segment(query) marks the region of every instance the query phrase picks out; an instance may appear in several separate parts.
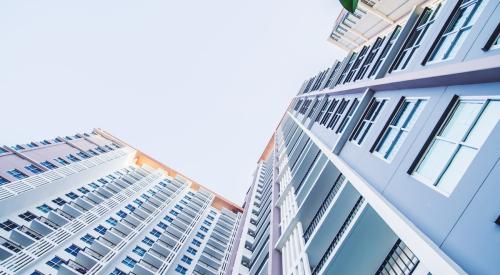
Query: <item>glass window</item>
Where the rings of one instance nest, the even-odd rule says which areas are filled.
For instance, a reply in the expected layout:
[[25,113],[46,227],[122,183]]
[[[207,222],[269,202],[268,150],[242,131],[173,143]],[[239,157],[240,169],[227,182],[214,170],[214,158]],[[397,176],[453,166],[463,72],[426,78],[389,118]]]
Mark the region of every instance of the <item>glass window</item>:
[[25,166],[26,169],[34,174],[38,174],[43,172],[43,170],[42,170],[36,166],[32,164]]
[[318,122],[321,118],[325,112],[330,102],[330,100],[326,100],[321,108],[319,113],[318,114],[315,119],[315,122]]
[[316,99],[313,105],[313,106],[307,116],[308,118],[311,117],[311,116],[315,111],[319,103],[319,100]]
[[6,231],[10,231],[18,227],[19,225],[14,222],[10,220],[8,220],[2,223],[0,223],[0,228],[4,229]]
[[197,250],[191,247],[188,247],[187,252],[193,255],[196,255],[197,251]]
[[37,218],[38,217],[34,214],[28,211],[27,212],[20,214],[19,217],[29,222]]
[[125,211],[120,210],[116,213],[119,217],[124,218],[128,215],[124,212]]
[[65,195],[71,199],[75,199],[79,197],[78,195],[73,192],[70,192]]
[[351,141],[359,145],[364,141],[368,133],[372,126],[375,122],[384,105],[387,100],[383,99],[374,98],[371,102],[364,115],[361,122],[357,126],[351,138]]
[[356,59],[357,55],[357,53],[353,53],[350,58],[348,62],[342,72],[335,85],[336,86],[342,83],[346,75],[349,71],[349,70]]
[[204,239],[205,235],[199,232],[197,232],[196,234],[196,238],[197,237],[201,239]]
[[156,237],[160,237],[161,236],[161,232],[157,231],[159,230],[153,229],[152,229],[150,233],[151,234]]
[[174,219],[169,216],[165,216],[164,219],[165,220],[169,222],[172,222],[173,220]]
[[141,241],[144,243],[149,246],[152,246],[154,243],[155,242],[151,239],[147,237],[146,237]]
[[366,73],[373,62],[375,57],[379,51],[386,37],[382,38],[378,37],[371,48],[365,60],[354,80],[355,81],[361,79],[363,79]]
[[102,235],[104,235],[105,234],[107,230],[104,226],[100,225],[95,228],[93,229],[97,232]]
[[81,237],[81,240],[86,243],[91,244],[92,244],[95,239],[96,238],[89,234],[84,235],[86,236]]
[[66,165],[71,164],[69,162],[60,157],[59,157],[55,159],[54,160],[63,165]]
[[73,244],[71,246],[65,249],[65,251],[74,256],[77,256],[78,252],[82,249],[81,248]]
[[198,247],[201,245],[201,242],[195,239],[192,241],[192,245],[193,244]]
[[111,225],[113,226],[117,225],[118,221],[115,219],[111,217],[107,219],[106,222],[107,222]]
[[63,199],[59,197],[57,198],[52,200],[52,202],[53,202],[58,205],[61,206],[67,203],[66,202],[64,199]]
[[350,82],[353,78],[358,72],[358,70],[366,55],[368,51],[368,46],[364,46],[357,57],[356,60],[353,65],[345,79],[344,84]]
[[379,57],[373,66],[368,76],[369,78],[373,78],[378,71],[383,62],[385,61],[388,54],[395,42],[398,37],[401,30],[401,26],[397,26],[391,34],[391,35],[387,43],[384,47]]
[[188,269],[180,265],[177,265],[176,269],[174,270],[177,272],[181,274],[186,274],[187,270]]
[[133,250],[133,252],[140,256],[144,256],[144,255],[146,252],[147,251],[139,246],[136,246]]
[[336,133],[342,133],[350,120],[355,111],[359,101],[355,98],[348,111],[346,115],[342,120],[342,121],[337,129]]
[[59,168],[53,164],[52,163],[48,161],[43,161],[45,162],[41,162],[40,164],[45,167],[52,170],[53,169]]
[[43,212],[46,213],[47,213],[53,210],[54,209],[46,204],[44,204],[42,205],[37,207],[37,209],[38,209]]
[[392,119],[390,123],[385,130],[381,138],[375,148],[374,153],[379,156],[387,160],[392,160],[403,143],[414,124],[422,111],[426,103],[426,99],[405,99]]
[[327,128],[334,129],[336,125],[340,119],[344,112],[349,102],[349,100],[342,99],[338,107],[327,126]]
[[46,145],[50,145],[51,144],[48,140],[44,140],[40,142],[41,144]]
[[23,179],[29,177],[26,174],[17,169],[15,169],[7,171],[7,173],[16,178],[17,179]]
[[333,99],[324,116],[321,120],[320,123],[320,125],[326,125],[326,124],[331,116],[339,100]]
[[59,270],[62,263],[64,263],[64,260],[57,256],[54,257],[54,258],[47,262],[45,263],[49,266],[52,267],[57,270]]
[[0,186],[6,184],[10,182],[10,181],[1,176],[0,177]]
[[166,229],[168,227],[167,224],[163,223],[164,222],[159,222],[158,224],[158,228],[159,227],[163,229]]
[[1,147],[0,148],[0,154],[7,153],[8,151]]
[[330,87],[331,84],[333,84],[333,80],[335,76],[337,71],[340,64],[340,62],[337,62],[333,68],[331,73],[325,85],[325,87]]
[[83,152],[78,152],[77,155],[84,159],[91,157],[87,154],[88,153]]
[[92,183],[89,184],[89,186],[93,188],[94,189],[95,189],[99,188],[99,184],[98,186],[97,184],[92,182]]
[[417,178],[425,182],[436,186],[445,193],[451,193],[454,189],[470,164],[478,151],[500,118],[500,100],[459,100],[438,132],[433,139],[417,166],[413,173]]
[[183,255],[183,258],[182,256],[181,261],[187,263],[187,264],[191,264],[192,262],[192,258],[189,257],[185,255]]
[[129,267],[133,268],[137,262],[138,261],[136,261],[130,257],[127,256],[122,262],[124,264]]
[[109,274],[112,275],[126,275],[128,274],[124,272],[119,269],[115,268],[113,272]]
[[77,162],[81,160],[80,159],[71,154],[66,157],[73,162]]
[[402,48],[398,54],[392,66],[391,71],[397,71],[406,69],[412,57],[419,47],[422,40],[429,28],[434,22],[439,11],[441,6],[441,2],[435,7],[425,8],[417,21],[415,26],[410,33]]
[[84,194],[88,193],[91,191],[89,190],[88,189],[84,187],[80,187],[79,189],[78,187],[78,191],[79,191]]
[[451,59],[455,56],[459,49],[466,39],[470,31],[477,20],[484,6],[483,3],[486,1],[478,0],[460,0],[458,9],[455,10],[451,20],[447,24],[444,31],[438,39],[438,41],[431,54],[429,61],[435,61]]

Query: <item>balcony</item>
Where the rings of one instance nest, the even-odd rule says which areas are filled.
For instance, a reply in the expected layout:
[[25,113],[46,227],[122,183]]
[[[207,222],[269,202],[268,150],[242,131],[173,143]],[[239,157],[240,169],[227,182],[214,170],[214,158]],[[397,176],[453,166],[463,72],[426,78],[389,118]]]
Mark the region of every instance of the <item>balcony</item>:
[[401,274],[408,275],[413,273],[419,263],[419,259],[415,255],[399,238],[393,247],[382,264],[377,271],[375,275],[382,275]]

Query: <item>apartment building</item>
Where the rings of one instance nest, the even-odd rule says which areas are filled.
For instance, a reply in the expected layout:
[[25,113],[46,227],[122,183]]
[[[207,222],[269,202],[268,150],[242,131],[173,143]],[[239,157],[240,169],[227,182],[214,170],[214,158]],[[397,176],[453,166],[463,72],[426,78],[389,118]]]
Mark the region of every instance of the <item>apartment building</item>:
[[221,274],[227,270],[243,209],[228,201],[219,195],[135,149],[103,130],[97,129],[90,133],[81,134],[11,146],[5,146],[0,149],[0,274]]
[[329,37],[333,44],[347,52],[345,58],[306,81],[291,102],[258,163],[253,182],[246,197],[240,239],[231,274],[498,274],[500,267],[500,163],[500,127],[498,123],[500,116],[500,2],[493,0],[396,1],[384,0],[361,0],[355,13],[341,12]]

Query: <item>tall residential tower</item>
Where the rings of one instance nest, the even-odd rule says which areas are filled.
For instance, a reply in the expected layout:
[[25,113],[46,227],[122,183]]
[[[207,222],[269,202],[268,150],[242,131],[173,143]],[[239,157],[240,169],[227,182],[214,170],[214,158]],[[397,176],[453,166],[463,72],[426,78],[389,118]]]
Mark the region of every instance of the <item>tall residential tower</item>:
[[204,274],[215,275],[226,273],[242,212],[241,208],[172,169],[158,162],[102,130],[97,129],[92,133],[79,134],[9,147],[0,147],[0,274],[159,274]]
[[252,184],[246,196],[238,249],[233,255],[235,264],[230,274],[466,274],[500,274],[500,127],[498,123],[500,116],[500,2],[496,0],[449,0],[443,1],[405,0],[361,0],[355,13],[341,12],[328,40],[348,52],[344,59],[305,82],[290,104],[258,163]]

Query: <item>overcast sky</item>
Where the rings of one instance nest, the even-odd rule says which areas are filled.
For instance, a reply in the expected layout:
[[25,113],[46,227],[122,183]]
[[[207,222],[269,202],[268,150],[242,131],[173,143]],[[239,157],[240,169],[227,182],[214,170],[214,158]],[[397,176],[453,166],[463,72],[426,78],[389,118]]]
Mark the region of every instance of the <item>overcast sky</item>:
[[1,120],[0,143],[8,145],[90,131],[95,127],[102,128],[177,170],[239,204],[251,182],[251,177],[258,159],[290,100],[305,79],[330,66],[345,53],[325,41],[340,10],[338,0],[198,0],[156,1],[136,0],[37,1],[0,1],[0,70]]

